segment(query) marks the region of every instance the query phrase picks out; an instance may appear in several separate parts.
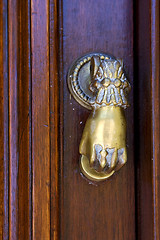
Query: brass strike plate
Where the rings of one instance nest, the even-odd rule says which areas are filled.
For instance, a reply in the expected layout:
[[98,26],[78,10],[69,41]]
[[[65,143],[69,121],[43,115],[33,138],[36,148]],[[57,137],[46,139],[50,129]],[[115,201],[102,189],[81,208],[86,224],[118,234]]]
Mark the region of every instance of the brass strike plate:
[[127,161],[126,138],[126,122],[124,114],[124,109],[129,106],[126,97],[130,89],[130,85],[123,71],[123,62],[110,55],[101,53],[91,53],[81,57],[73,63],[68,73],[68,83],[69,89],[72,95],[79,104],[92,111],[86,123],[80,144],[79,151],[81,155],[80,166],[83,173],[88,179],[95,181],[100,181],[108,178],[116,171],[120,169]]

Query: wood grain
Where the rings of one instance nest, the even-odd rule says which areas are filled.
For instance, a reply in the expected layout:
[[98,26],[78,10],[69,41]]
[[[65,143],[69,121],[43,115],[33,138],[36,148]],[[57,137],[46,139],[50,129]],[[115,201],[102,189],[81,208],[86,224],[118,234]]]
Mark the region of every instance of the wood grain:
[[138,108],[135,114],[135,140],[136,138],[135,147],[135,152],[137,152],[136,164],[137,182],[136,186],[137,198],[137,218],[136,222],[137,228],[137,239],[148,239],[146,240],[154,239],[158,240],[160,235],[159,231],[160,227],[159,210],[160,212],[159,199],[160,194],[159,191],[160,187],[159,176],[159,167],[160,169],[159,161],[160,153],[159,149],[160,143],[160,128],[159,124],[160,112],[160,106],[159,102],[160,98],[159,91],[159,47],[160,43],[159,36],[159,1],[153,0],[151,1],[137,1],[135,14],[136,18],[135,27],[136,31],[135,40],[135,83],[136,87],[135,92],[135,103]]
[[151,86],[152,94],[151,92],[152,100],[152,145],[153,167],[153,178],[152,182],[153,186],[153,204],[154,220],[153,218],[154,226],[154,234],[153,239],[157,239],[156,240],[160,239],[160,160],[160,106],[160,85],[159,81],[160,77],[160,30],[159,32],[160,26],[160,5],[158,0],[154,0],[152,1],[151,10],[151,64],[152,69],[151,82]]
[[18,1],[18,63],[18,99],[18,159],[18,219],[18,239],[25,239],[27,240],[31,239],[31,212],[32,208],[31,197],[31,56],[30,29],[30,1],[26,0]]
[[[0,240],[16,239],[86,240],[105,239],[150,240],[160,240],[160,120],[160,87],[159,83],[160,71],[160,44],[159,33],[160,21],[158,0],[135,1],[127,0],[101,0],[97,1],[91,0],[64,1],[52,0],[39,1],[35,0],[1,0],[0,5],[0,145]],[[90,113],[76,103],[69,93],[66,81],[67,72],[73,60],[90,51],[105,52],[123,59],[126,73],[132,86],[132,90],[129,99],[131,106],[126,112],[127,124],[128,162],[123,168],[108,180],[100,183],[91,182],[84,178],[80,172],[78,148],[85,123]]]
[[63,20],[61,28],[63,29],[62,41],[63,45],[63,69],[59,70],[64,72],[61,79],[63,90],[63,95],[60,99],[64,98],[63,119],[63,123],[64,135],[62,144],[63,150],[62,168],[64,173],[61,181],[62,185],[62,196],[63,200],[61,203],[61,239],[89,239],[91,240],[100,239],[104,240],[109,239],[135,239],[135,219],[134,166],[134,146],[133,141],[134,131],[133,112],[134,106],[132,91],[130,99],[131,106],[126,113],[128,125],[128,137],[127,141],[128,147],[128,162],[123,168],[107,181],[96,184],[89,182],[81,176],[79,169],[79,156],[78,149],[84,125],[89,114],[89,112],[84,109],[75,102],[70,96],[66,83],[66,75],[72,61],[84,54],[91,51],[97,51],[109,53],[123,59],[126,71],[133,88],[133,8],[132,1],[115,1],[113,2],[108,0],[92,1],[80,0],[82,1],[63,1]]
[[8,35],[7,26],[7,2],[8,1],[4,0],[0,2],[0,117],[0,171],[0,239],[7,240],[9,237],[8,232],[9,234],[8,213],[8,159],[8,154],[9,150],[8,149],[8,44],[7,39]]
[[51,167],[51,213],[50,211],[51,217],[51,240],[60,240],[59,223],[60,219],[59,202],[60,201],[59,196],[59,84],[58,86],[59,80],[58,68],[59,60],[59,40],[58,17],[58,2],[57,0],[54,0],[50,1],[50,87],[50,106],[49,104],[50,110],[50,141],[51,149],[50,147]]
[[32,56],[32,164],[33,182],[32,203],[33,211],[32,215],[33,239],[50,239],[50,124],[49,101],[49,1],[42,1],[38,2],[34,0],[31,3],[31,30],[32,38],[31,36]]
[[[2,147],[1,156],[1,167],[2,169],[0,177],[1,181],[1,204],[1,236],[8,240],[8,234],[11,239],[31,239],[32,237],[36,239],[50,239],[50,170],[52,173],[52,204],[51,208],[52,218],[52,239],[58,239],[58,113],[58,94],[58,79],[57,71],[58,57],[57,45],[58,39],[58,31],[56,19],[57,17],[57,6],[55,0],[50,6],[51,15],[50,32],[49,34],[49,5],[47,1],[39,5],[36,1],[32,1],[32,9],[29,0],[21,1],[8,1],[9,29],[7,29],[7,1],[3,1],[0,6],[0,10],[3,11],[0,27],[2,52],[1,57],[1,89],[2,103],[0,107],[3,118],[1,120],[2,131],[1,138]],[[10,178],[9,187],[9,232],[7,223],[8,219],[7,204],[8,194],[8,169],[8,153],[7,142],[9,138],[9,152],[10,150],[9,173]],[[7,65],[7,31],[9,34],[9,94],[8,96]],[[10,136],[8,136],[8,101],[9,103],[9,130]],[[30,28],[32,31],[32,62],[31,59],[31,35]],[[30,7],[32,11],[32,18],[30,18]],[[31,63],[32,65],[32,83],[31,80]],[[50,155],[52,160],[52,166],[50,166]],[[53,146],[50,153],[50,142]],[[51,37],[49,42],[50,33],[54,33]],[[50,65],[49,71],[49,58],[51,58]],[[52,76],[49,82],[49,74]],[[33,90],[33,97],[31,100],[31,96]],[[52,131],[50,133],[50,122]],[[45,23],[44,28],[40,27]],[[33,172],[33,183],[32,180],[32,170]],[[32,225],[33,227],[33,237],[32,234]],[[31,144],[33,141],[33,150]],[[46,14],[43,13],[45,8]],[[54,137],[57,133],[57,138]],[[38,51],[42,48],[41,52]]]
[[17,74],[18,58],[17,54],[18,52],[18,23],[17,19],[18,13],[18,1],[16,0],[10,1],[8,7],[8,22],[9,30],[8,28],[9,50],[9,239],[18,239],[18,162],[18,107],[18,72]]
[[31,193],[30,195],[31,187],[31,171],[30,138],[31,134],[30,129],[30,123],[31,115],[29,114],[30,110],[30,38],[30,29],[29,25],[30,13],[30,2],[26,1],[20,2],[15,0],[8,2],[9,26],[9,37],[8,35],[9,43],[9,154],[10,158],[9,163],[9,238],[14,240],[19,238],[30,239],[31,235]]

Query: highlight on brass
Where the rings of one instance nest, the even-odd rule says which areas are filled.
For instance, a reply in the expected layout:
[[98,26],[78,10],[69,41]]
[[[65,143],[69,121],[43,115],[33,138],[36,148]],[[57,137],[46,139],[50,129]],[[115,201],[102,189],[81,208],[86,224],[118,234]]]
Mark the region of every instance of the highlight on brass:
[[86,123],[82,136],[79,148],[79,153],[81,154],[80,165],[83,174],[89,179],[95,181],[100,181],[108,178],[116,171],[120,169],[127,161],[126,136],[126,122],[124,114],[124,109],[128,106],[127,95],[130,89],[130,85],[123,70],[123,64],[122,60],[117,59],[110,55],[99,53],[91,53],[76,60],[70,69],[68,75],[68,83],[69,89],[76,101],[84,107],[91,110],[91,113]]

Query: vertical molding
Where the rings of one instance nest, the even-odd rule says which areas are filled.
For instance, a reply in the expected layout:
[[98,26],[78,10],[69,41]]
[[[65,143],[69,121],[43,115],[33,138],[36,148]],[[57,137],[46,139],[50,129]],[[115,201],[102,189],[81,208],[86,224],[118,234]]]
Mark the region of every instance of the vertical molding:
[[32,221],[32,239],[50,239],[50,129],[49,96],[49,0],[41,1],[32,0],[31,5],[31,40],[32,62],[32,171],[33,175],[32,184],[32,202],[33,206]]
[[18,57],[17,55],[18,51],[18,20],[17,22],[18,16],[18,0],[9,0],[8,13],[8,24],[9,30],[8,28],[9,40],[9,239],[18,239],[18,89],[18,75],[17,77]]
[[8,15],[7,11],[8,9],[8,4],[7,0],[4,0],[0,2],[0,99],[1,97],[0,104],[0,158],[0,239],[7,240],[9,237],[8,233],[9,235],[8,210],[8,19],[7,21]]
[[54,240],[58,240],[60,239],[59,226],[59,217],[60,219],[59,212],[59,111],[58,113],[59,107],[59,81],[58,83],[59,77],[58,71],[59,55],[59,45],[58,12],[58,1],[56,0],[50,0],[50,142],[51,150],[50,148],[51,164],[51,239]]
[[25,0],[21,1],[18,1],[18,71],[18,132],[18,150],[19,154],[18,173],[18,192],[19,190],[18,199],[18,239],[22,239],[27,240],[31,239],[31,205],[32,205],[31,200],[31,66],[30,37],[30,0]]
[[159,9],[159,1],[155,0],[137,1],[135,7],[135,30],[136,28],[135,35],[135,82],[137,93],[135,90],[135,99],[137,108],[135,119],[136,117],[136,146],[135,150],[136,154],[137,189],[137,217],[136,221],[137,225],[137,239],[154,240],[159,240],[160,236],[160,206],[159,202],[160,198],[160,87],[159,83],[160,73],[160,62],[159,58],[160,52],[160,47],[159,30],[160,26]]
[[31,82],[30,77],[30,1],[26,0],[22,1],[14,0],[9,0],[8,11],[8,22],[9,56],[9,238],[14,240],[19,239],[31,239],[31,191],[30,193],[31,186],[31,158],[30,151],[31,147],[30,138],[31,133],[30,126],[31,117],[30,104],[30,86]]
[[59,201],[59,205],[60,225],[60,239],[65,239],[64,232],[64,185],[64,87],[65,81],[63,81],[64,72],[63,65],[63,16],[64,18],[63,11],[63,0],[60,0],[58,5],[59,9],[58,14],[59,12],[59,23],[58,27],[59,37],[59,64],[58,68],[59,72],[59,89],[60,87],[59,94],[59,99],[60,97],[59,106],[59,110],[60,114],[59,119],[59,152],[60,150],[59,157],[59,196],[60,196]]
[[59,40],[58,27],[58,0],[47,0],[39,3],[35,0],[31,4],[30,0],[19,1],[17,0],[9,0],[7,6],[7,0],[3,0],[0,4],[1,17],[0,20],[0,30],[1,38],[0,40],[1,52],[0,60],[1,64],[1,86],[0,90],[3,98],[0,104],[0,109],[2,117],[0,124],[3,131],[0,137],[2,151],[1,152],[1,171],[0,180],[1,184],[0,197],[1,195],[0,210],[1,230],[0,235],[4,239],[55,239],[59,240],[59,183],[58,179],[59,165],[59,150],[58,152],[59,142],[58,134],[59,130],[59,121],[58,106],[59,98],[58,75],[58,45]]
[[135,103],[137,107],[137,111],[135,108],[135,127],[136,125],[135,134],[135,151],[136,171],[137,179],[136,183],[137,197],[137,203],[136,207],[137,211],[137,217],[136,221],[137,231],[137,239],[153,240],[153,217],[152,194],[152,136],[151,131],[152,125],[151,120],[152,116],[151,93],[151,53],[150,49],[151,45],[151,39],[150,30],[151,26],[150,5],[151,0],[141,1],[136,0],[135,9],[135,52],[135,70],[134,68],[135,76]]
[[153,178],[152,182],[153,186],[153,213],[154,217],[153,222],[154,225],[153,230],[154,234],[153,239],[155,240],[159,240],[160,238],[160,82],[159,84],[160,78],[160,30],[159,32],[160,24],[160,12],[159,8],[160,8],[159,0],[152,0],[151,3],[151,85],[152,107],[152,152],[153,174],[152,172]]

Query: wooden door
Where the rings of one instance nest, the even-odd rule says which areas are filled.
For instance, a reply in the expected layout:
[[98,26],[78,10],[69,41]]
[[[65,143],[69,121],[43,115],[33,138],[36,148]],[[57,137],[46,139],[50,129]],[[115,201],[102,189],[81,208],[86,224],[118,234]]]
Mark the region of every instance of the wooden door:
[[[30,239],[39,240],[107,240],[160,240],[160,235],[160,122],[159,50],[159,0],[135,0],[101,0],[97,1],[93,0],[0,0],[0,98],[0,157],[0,237],[4,240]],[[66,78],[69,67],[74,60],[84,54],[95,51],[109,53],[123,59],[127,75],[131,84],[132,89],[129,100],[131,107],[126,110],[127,129],[128,162],[122,169],[106,181],[98,183],[88,180],[82,176],[79,166],[79,154],[78,149],[83,129],[89,112],[80,106],[70,95],[67,85]]]

